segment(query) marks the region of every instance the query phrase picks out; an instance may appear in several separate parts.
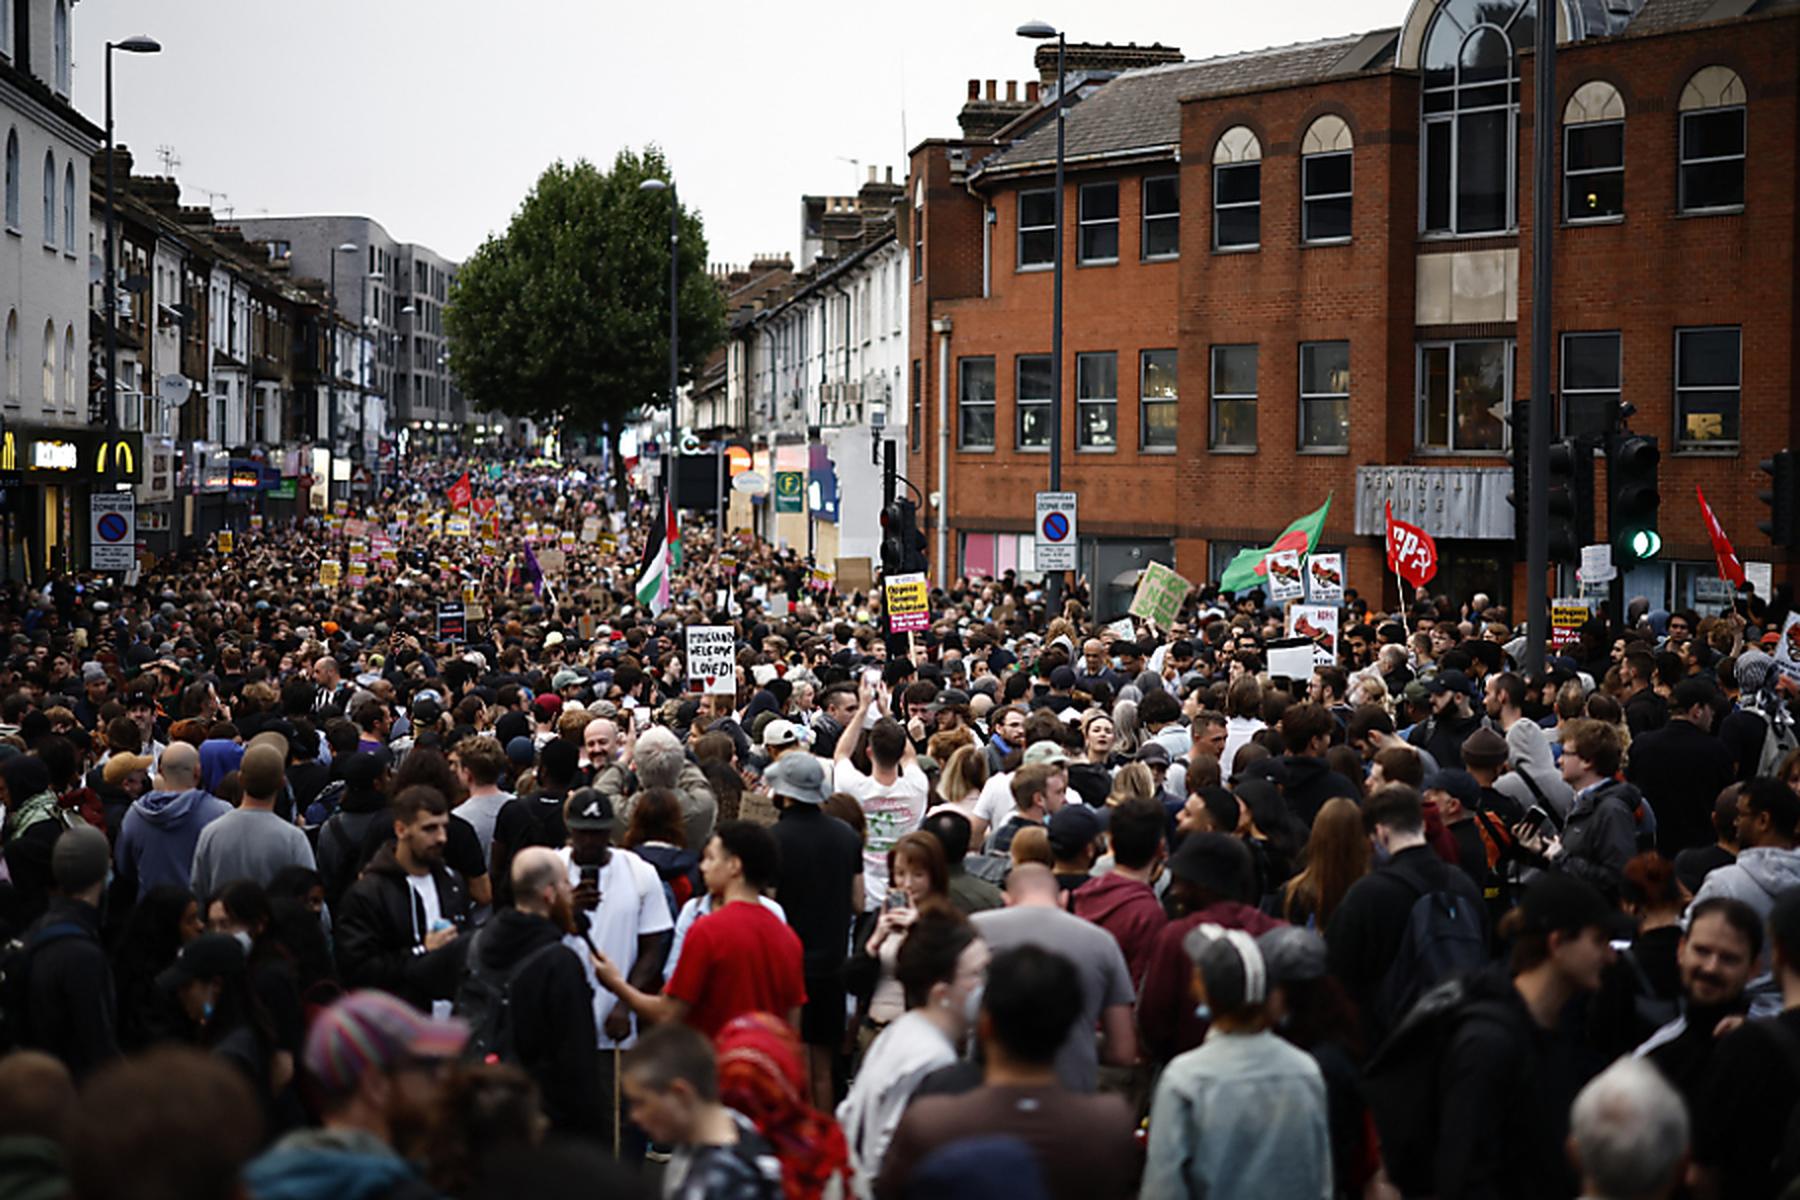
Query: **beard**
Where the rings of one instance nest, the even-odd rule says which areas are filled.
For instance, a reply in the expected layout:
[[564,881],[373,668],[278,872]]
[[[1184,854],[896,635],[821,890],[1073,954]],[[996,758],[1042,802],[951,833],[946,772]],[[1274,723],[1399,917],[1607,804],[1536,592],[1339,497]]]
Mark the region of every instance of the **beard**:
[[579,932],[572,897],[558,894],[550,903],[549,920],[567,935]]

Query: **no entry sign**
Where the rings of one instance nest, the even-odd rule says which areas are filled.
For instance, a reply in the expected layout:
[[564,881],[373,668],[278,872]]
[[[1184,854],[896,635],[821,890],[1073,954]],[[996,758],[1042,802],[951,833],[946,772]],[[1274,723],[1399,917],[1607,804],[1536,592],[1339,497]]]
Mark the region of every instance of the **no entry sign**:
[[1040,571],[1058,571],[1077,570],[1077,494],[1073,492],[1038,492],[1036,496],[1035,567]]

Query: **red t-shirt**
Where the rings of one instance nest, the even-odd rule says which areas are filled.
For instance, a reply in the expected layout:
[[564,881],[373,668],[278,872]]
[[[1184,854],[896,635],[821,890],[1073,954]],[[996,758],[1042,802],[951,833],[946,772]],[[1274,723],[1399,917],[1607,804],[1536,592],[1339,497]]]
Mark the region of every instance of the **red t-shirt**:
[[767,1012],[785,1019],[792,1010],[805,1004],[802,945],[797,935],[779,918],[759,903],[733,902],[696,921],[686,937],[675,972],[665,987],[665,994],[689,1004],[687,1023],[710,1039],[731,1020],[746,1013]]

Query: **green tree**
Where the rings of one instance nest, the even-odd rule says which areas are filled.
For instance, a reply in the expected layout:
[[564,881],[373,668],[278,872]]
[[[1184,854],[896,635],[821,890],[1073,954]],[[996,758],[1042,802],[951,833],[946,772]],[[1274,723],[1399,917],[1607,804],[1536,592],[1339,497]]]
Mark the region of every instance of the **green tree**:
[[[645,179],[673,180],[661,151],[651,146],[640,153],[622,149],[607,173],[584,160],[546,168],[501,236],[490,236],[464,266],[444,312],[452,373],[473,406],[560,426],[565,434],[603,435],[613,453],[615,492],[622,496],[625,482],[618,447],[620,429],[639,409],[668,404],[668,256],[670,191],[640,191]],[[725,335],[724,299],[706,270],[707,251],[702,219],[684,206],[679,216],[679,343],[681,379],[688,382]]]

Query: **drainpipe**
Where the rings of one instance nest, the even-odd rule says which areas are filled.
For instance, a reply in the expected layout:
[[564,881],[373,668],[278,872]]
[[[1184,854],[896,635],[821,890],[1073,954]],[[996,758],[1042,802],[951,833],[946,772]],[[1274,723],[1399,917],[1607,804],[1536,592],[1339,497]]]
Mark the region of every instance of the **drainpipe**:
[[947,587],[948,530],[947,506],[949,435],[949,344],[953,321],[949,316],[931,320],[931,330],[938,335],[937,475],[937,496],[935,568],[936,586],[941,590]]

